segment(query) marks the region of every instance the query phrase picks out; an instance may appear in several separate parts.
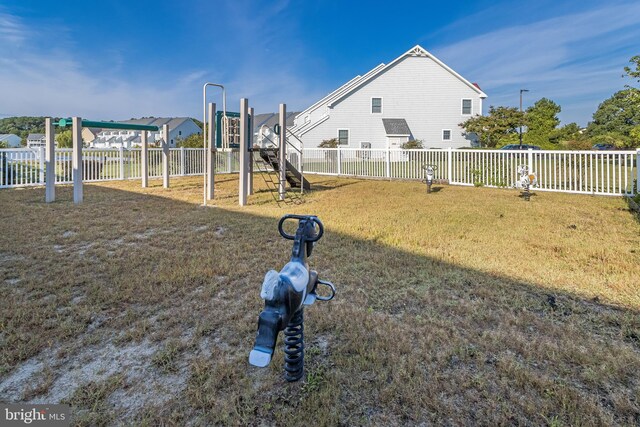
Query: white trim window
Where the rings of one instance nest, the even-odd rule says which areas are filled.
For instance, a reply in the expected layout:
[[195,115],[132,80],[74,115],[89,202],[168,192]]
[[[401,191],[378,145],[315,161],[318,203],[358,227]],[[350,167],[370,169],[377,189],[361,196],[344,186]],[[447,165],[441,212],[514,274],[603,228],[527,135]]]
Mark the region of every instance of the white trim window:
[[442,132],[442,141],[451,141],[451,138],[452,134],[450,129],[443,129]]
[[337,132],[338,145],[349,145],[349,129],[338,129]]
[[461,114],[464,116],[472,115],[472,99],[462,99],[461,102]]
[[381,97],[372,97],[371,100],[371,113],[374,114],[382,114],[383,110],[383,98]]

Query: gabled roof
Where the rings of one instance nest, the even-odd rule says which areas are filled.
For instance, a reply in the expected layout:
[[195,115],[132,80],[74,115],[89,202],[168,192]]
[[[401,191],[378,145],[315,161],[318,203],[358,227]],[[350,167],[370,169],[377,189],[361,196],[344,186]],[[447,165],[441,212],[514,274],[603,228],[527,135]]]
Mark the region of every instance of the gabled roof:
[[329,94],[300,113],[296,118],[299,117],[321,105],[326,104],[331,107],[349,94],[383,73],[395,65],[406,57],[417,56],[428,57],[449,72],[474,91],[482,98],[486,98],[487,96],[476,83],[471,83],[441,61],[432,54],[417,44],[412,48],[388,64],[381,64],[362,76],[357,76]]
[[393,119],[383,118],[382,121],[387,135],[406,136],[412,135],[407,123],[405,119]]
[[13,134],[0,134],[0,141],[8,140],[9,138],[13,136],[14,137],[21,138],[17,135]]
[[[428,57],[449,72],[474,91],[477,92],[480,97],[485,98],[488,96],[479,88],[479,86],[468,81],[429,52],[417,44],[411,49],[403,54],[387,65],[377,67],[369,73],[359,80],[356,85],[349,90],[350,93],[362,86],[394,66],[405,58],[408,57]],[[345,92],[331,101],[328,105],[330,107],[335,103],[344,98],[348,93]]]
[[45,138],[45,134],[37,133],[31,133],[33,134],[28,134],[27,140],[41,140]]

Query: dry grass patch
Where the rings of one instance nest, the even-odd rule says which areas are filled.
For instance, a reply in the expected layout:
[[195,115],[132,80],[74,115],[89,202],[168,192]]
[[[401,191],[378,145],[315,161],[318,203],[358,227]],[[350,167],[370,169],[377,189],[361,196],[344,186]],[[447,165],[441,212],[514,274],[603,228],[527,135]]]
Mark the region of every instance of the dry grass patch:
[[[469,424],[631,425],[640,423],[640,291],[640,225],[621,199],[539,193],[527,204],[514,191],[444,186],[428,196],[420,183],[312,177],[313,182],[324,189],[306,196],[306,203],[293,209],[278,208],[256,178],[256,192],[247,208],[237,208],[237,176],[218,175],[215,207],[201,208],[200,178],[172,180],[173,189],[163,190],[158,183],[143,191],[137,182],[117,182],[86,186],[84,205],[72,206],[70,187],[59,188],[59,202],[45,206],[43,189],[0,190],[0,288],[5,296],[0,304],[0,399],[14,401],[71,402],[76,424],[127,423],[142,425],[289,424],[311,419],[318,425]],[[282,380],[282,352],[280,346],[269,369],[250,368],[246,360],[255,335],[257,316],[262,307],[258,289],[265,271],[284,265],[292,248],[276,232],[277,219],[284,213],[316,213],[328,230],[311,257],[312,266],[338,286],[337,299],[308,308],[306,316],[306,379],[291,385]]]

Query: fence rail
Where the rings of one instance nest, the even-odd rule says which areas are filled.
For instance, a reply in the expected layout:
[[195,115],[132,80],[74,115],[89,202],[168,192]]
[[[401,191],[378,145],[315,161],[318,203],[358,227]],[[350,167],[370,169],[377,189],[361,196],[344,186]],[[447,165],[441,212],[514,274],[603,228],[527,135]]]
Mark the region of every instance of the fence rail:
[[[640,149],[633,151],[544,151],[540,150],[516,151],[494,150],[423,150],[328,148],[305,148],[303,158],[296,152],[289,152],[289,161],[307,174],[315,174],[378,178],[418,180],[423,179],[423,166],[427,164],[436,166],[435,179],[445,180],[454,185],[479,185],[491,187],[511,187],[518,179],[518,165],[525,164],[539,177],[536,190],[605,195],[631,195],[638,192]],[[83,149],[83,180],[89,182],[141,178],[141,149]],[[38,149],[0,149],[0,189],[45,184],[44,148]],[[203,171],[203,148],[177,148],[170,150],[170,176],[202,175]],[[57,149],[55,153],[55,169],[56,183],[72,183],[72,149]],[[239,152],[218,152],[216,156],[216,173],[231,173],[239,171]],[[149,151],[149,177],[162,177],[162,149],[152,147]]]
[[[141,149],[83,149],[83,181],[88,182],[133,179],[140,179],[142,175]],[[0,188],[7,188],[42,185],[46,183],[45,168],[45,155],[44,148],[32,149],[0,149]],[[181,176],[202,175],[204,150],[200,148],[170,148],[169,161],[170,176]],[[55,149],[55,183],[60,184],[72,184],[72,149]],[[238,152],[218,152],[216,156],[216,173],[231,173],[239,171]],[[149,148],[148,153],[149,178],[162,178],[162,148]]]
[[334,148],[306,148],[303,161],[306,174],[338,175],[379,178],[420,180],[424,178],[423,166],[427,164],[436,166],[435,179],[446,180],[453,185],[500,187],[512,187],[518,180],[518,166],[524,164],[538,176],[536,190],[605,195],[631,195],[638,192],[640,149],[633,151],[554,151],[532,150],[525,151],[513,150],[401,150]]

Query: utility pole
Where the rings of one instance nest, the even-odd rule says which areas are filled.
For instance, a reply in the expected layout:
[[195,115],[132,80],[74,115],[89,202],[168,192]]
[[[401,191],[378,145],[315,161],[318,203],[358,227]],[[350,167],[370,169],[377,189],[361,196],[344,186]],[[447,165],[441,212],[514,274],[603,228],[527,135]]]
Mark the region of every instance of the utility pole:
[[[519,136],[519,140],[520,150],[522,147],[522,118],[520,119]],[[527,89],[520,89],[520,112],[522,112],[522,106],[523,92],[529,92],[529,90]]]

